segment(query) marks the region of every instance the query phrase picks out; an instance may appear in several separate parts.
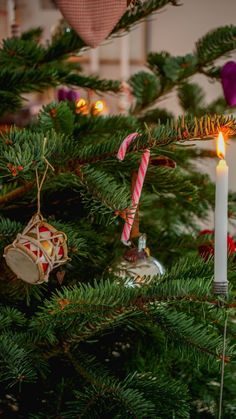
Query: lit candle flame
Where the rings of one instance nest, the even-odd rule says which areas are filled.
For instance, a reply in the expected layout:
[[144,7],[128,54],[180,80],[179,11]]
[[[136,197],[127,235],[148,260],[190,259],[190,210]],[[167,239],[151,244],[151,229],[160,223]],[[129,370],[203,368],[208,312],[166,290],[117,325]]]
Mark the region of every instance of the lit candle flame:
[[219,134],[217,140],[217,154],[220,159],[224,159],[225,155],[225,144],[224,137],[222,133],[223,132],[219,132]]

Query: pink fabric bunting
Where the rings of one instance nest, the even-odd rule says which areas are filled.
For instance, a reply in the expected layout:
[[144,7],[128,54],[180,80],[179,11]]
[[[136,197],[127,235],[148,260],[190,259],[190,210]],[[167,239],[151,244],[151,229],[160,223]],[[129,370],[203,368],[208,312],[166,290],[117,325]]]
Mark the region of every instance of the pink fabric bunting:
[[92,47],[95,47],[101,44],[110,34],[127,9],[127,0],[54,0],[66,20],[72,28],[76,31],[86,44]]

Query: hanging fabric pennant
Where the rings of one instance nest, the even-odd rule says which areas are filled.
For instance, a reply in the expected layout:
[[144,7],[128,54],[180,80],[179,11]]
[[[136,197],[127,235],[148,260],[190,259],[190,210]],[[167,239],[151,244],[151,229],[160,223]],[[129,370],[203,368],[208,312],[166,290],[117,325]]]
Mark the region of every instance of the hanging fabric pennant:
[[108,36],[127,9],[127,0],[55,0],[56,3],[61,12],[70,25],[79,35],[88,46],[95,47],[102,43]]

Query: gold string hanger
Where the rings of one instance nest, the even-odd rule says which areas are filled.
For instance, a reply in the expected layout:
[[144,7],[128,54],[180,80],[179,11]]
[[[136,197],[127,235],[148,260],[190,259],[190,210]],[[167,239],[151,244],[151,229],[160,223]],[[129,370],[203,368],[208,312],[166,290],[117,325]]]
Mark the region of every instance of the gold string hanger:
[[47,142],[47,138],[45,137],[44,137],[42,153],[42,157],[46,165],[44,172],[42,176],[41,181],[40,179],[37,167],[36,170],[36,175],[37,193],[37,215],[41,216],[41,191],[46,178],[47,173],[49,168],[54,172],[55,171],[54,167],[53,167],[45,156],[45,147]]

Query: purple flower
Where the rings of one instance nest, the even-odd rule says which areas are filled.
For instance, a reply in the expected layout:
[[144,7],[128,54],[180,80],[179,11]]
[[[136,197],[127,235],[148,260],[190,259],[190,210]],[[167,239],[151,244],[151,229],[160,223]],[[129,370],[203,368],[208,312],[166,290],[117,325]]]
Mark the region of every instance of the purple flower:
[[71,101],[75,101],[79,99],[80,98],[80,94],[77,91],[73,90],[69,90],[67,93],[67,100]]
[[236,104],[236,62],[232,61],[229,61],[222,67],[221,72],[221,80],[225,98],[229,106],[235,106]]
[[58,101],[63,101],[67,99],[67,89],[63,88],[59,88],[57,93]]

